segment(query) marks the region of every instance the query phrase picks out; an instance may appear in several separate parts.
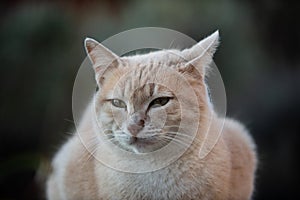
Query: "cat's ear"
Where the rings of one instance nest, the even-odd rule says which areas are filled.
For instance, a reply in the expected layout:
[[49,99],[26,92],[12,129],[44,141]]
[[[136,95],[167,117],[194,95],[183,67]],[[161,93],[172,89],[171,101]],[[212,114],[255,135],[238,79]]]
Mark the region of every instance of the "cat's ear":
[[84,45],[87,53],[93,65],[94,71],[95,69],[96,74],[101,74],[107,67],[114,64],[117,64],[114,62],[119,60],[119,56],[118,56],[111,51],[100,43],[95,40],[90,38],[86,38],[84,42]]
[[219,44],[219,34],[218,30],[209,36],[205,38],[189,49],[186,49],[182,51],[183,58],[184,57],[187,61],[187,62],[184,67],[190,72],[191,68],[196,68],[201,75],[205,77],[205,73],[206,69],[213,60],[213,56]]

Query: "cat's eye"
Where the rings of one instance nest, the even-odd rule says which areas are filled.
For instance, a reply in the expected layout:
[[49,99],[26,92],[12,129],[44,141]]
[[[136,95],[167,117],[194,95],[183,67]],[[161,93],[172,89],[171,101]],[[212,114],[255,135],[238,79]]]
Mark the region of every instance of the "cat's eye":
[[156,107],[163,106],[167,104],[171,98],[172,97],[159,97],[161,98],[157,98],[152,101],[149,106],[150,107]]
[[124,101],[117,99],[112,99],[111,102],[112,105],[116,107],[122,108],[126,108],[126,105]]

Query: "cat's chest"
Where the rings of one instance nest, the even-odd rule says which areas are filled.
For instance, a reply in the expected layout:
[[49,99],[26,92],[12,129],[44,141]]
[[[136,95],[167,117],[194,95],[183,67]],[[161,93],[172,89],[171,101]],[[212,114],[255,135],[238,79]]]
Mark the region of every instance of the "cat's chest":
[[173,166],[173,168],[171,167],[148,173],[133,174],[120,172],[115,171],[111,169],[103,169],[102,173],[98,174],[99,180],[99,193],[110,199],[182,199],[182,197],[186,196],[190,199],[200,195],[200,189],[199,180],[197,180],[197,175],[191,170],[183,168],[180,168]]

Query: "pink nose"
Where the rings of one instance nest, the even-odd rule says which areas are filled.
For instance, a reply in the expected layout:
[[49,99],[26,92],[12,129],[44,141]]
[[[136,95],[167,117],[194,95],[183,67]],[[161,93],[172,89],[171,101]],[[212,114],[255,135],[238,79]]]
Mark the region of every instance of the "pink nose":
[[137,135],[142,128],[144,127],[145,123],[145,115],[138,113],[133,114],[130,118],[129,123],[127,127],[128,131],[134,136],[138,136]]
[[137,135],[143,127],[144,126],[142,126],[135,124],[129,124],[127,127],[128,130],[132,136],[136,137]]

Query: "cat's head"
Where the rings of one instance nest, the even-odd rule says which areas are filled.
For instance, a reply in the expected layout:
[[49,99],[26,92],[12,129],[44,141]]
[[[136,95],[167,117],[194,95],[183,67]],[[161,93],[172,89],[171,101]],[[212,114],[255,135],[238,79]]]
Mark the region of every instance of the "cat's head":
[[[99,130],[94,130],[105,134],[113,143],[128,151],[139,153],[151,152],[161,148],[168,144],[178,134],[184,134],[189,137],[188,133],[182,133],[178,131],[183,117],[188,121],[195,121],[196,113],[200,113],[201,116],[205,116],[209,108],[209,103],[208,96],[204,79],[206,70],[208,66],[212,61],[212,56],[218,44],[219,38],[218,32],[215,33],[204,39],[189,49],[181,50],[161,50],[142,55],[127,56],[119,57],[108,49],[93,39],[86,39],[85,44],[86,50],[95,70],[96,79],[99,89],[96,93],[95,98],[95,114],[99,126]],[[179,144],[185,141],[178,141]]]

